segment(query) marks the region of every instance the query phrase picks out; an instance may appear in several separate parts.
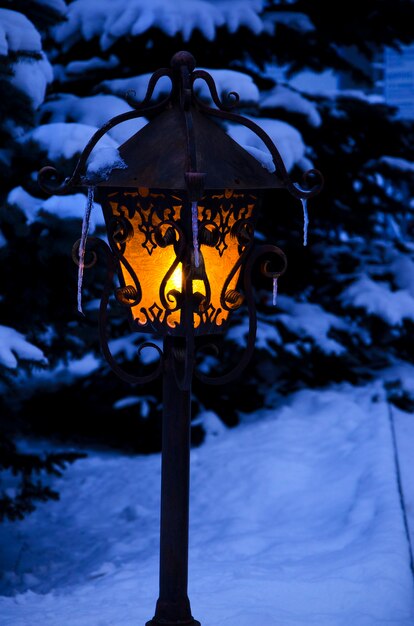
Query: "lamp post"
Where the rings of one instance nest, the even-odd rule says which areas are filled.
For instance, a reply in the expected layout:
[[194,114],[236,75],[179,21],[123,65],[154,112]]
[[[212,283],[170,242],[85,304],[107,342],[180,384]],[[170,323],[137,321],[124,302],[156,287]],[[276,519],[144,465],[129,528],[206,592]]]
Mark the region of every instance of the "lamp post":
[[[77,187],[94,187],[96,196],[103,208],[109,245],[92,237],[88,242],[104,250],[108,266],[107,280],[100,306],[99,322],[101,346],[104,356],[117,375],[130,384],[146,384],[162,374],[163,398],[159,596],[154,616],[146,626],[201,626],[192,616],[187,592],[188,558],[191,383],[194,375],[207,384],[223,384],[235,378],[247,364],[254,348],[256,332],[256,318],[251,277],[253,266],[259,257],[263,257],[262,272],[275,281],[286,270],[286,257],[280,249],[271,245],[254,246],[254,225],[264,189],[285,188],[295,197],[304,200],[318,193],[323,185],[322,175],[315,169],[305,174],[305,187],[291,181],[276,147],[267,134],[252,121],[234,112],[239,97],[233,93],[231,102],[223,103],[219,98],[213,78],[206,71],[196,70],[194,58],[187,52],[179,52],[171,59],[171,67],[158,70],[150,78],[145,99],[140,103],[132,102],[133,110],[113,118],[94,134],[82,153],[72,176],[63,180],[54,167],[48,165],[39,172],[39,185],[49,193],[66,193]],[[156,369],[146,376],[137,376],[123,370],[111,353],[107,337],[107,313],[115,272],[119,282],[114,295],[125,307],[133,330],[150,333],[163,338],[163,350],[148,342],[158,350],[160,358]],[[195,359],[198,342],[207,335],[214,341],[228,326],[231,313],[244,303],[248,306],[249,327],[245,352],[235,367],[221,376],[212,377],[196,370]],[[115,167],[99,180],[88,175],[88,159],[99,140],[117,124],[146,115],[150,122],[118,148],[123,167]],[[256,159],[229,137],[215,119],[232,121],[248,127],[260,137],[272,156],[277,171],[270,173]],[[171,81],[171,90],[163,100],[154,102],[152,96],[158,80],[166,75]],[[215,106],[211,107],[197,97],[193,87],[196,80],[205,80]],[[77,256],[85,252],[77,246]]]

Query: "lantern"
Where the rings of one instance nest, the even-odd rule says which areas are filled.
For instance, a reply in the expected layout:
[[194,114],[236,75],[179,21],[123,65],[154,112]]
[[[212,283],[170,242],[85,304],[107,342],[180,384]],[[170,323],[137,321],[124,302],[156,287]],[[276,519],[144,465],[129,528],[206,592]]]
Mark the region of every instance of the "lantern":
[[[150,79],[146,96],[142,103],[131,102],[133,110],[112,119],[94,135],[85,148],[71,177],[62,181],[55,169],[49,165],[39,173],[39,185],[49,193],[64,193],[78,187],[94,187],[96,199],[102,204],[106,224],[108,245],[103,243],[109,268],[109,279],[100,307],[101,344],[106,359],[120,377],[133,384],[146,383],[162,373],[164,409],[163,416],[161,532],[160,561],[160,593],[155,615],[149,626],[200,625],[192,618],[187,592],[188,528],[188,501],[191,382],[194,373],[206,383],[224,383],[239,374],[251,356],[256,335],[256,318],[251,281],[252,268],[258,257],[264,255],[263,273],[275,281],[286,268],[286,257],[280,249],[273,245],[254,246],[254,228],[264,189],[284,188],[303,202],[319,192],[323,183],[321,173],[313,169],[305,175],[305,186],[292,182],[276,147],[266,133],[252,121],[234,112],[238,94],[231,94],[232,102],[223,103],[219,97],[212,77],[204,70],[196,70],[194,58],[187,52],[179,52],[173,57],[170,68],[160,69]],[[125,306],[133,329],[163,337],[164,345],[159,366],[149,375],[142,377],[125,372],[111,355],[106,335],[107,310],[112,276],[116,270],[119,283],[114,292],[118,302]],[[245,354],[231,371],[221,376],[211,377],[194,369],[196,337],[223,334],[230,321],[232,312],[246,302],[249,324]],[[100,139],[117,124],[145,115],[149,122],[118,149],[122,165],[98,179],[88,174],[88,159]],[[242,124],[257,134],[271,153],[276,170],[272,174],[228,135],[220,124],[223,119]],[[154,103],[152,97],[157,81],[165,75],[171,79],[171,90],[163,100]],[[210,107],[195,95],[194,81],[205,80],[215,106]],[[86,236],[77,248],[82,263]],[[278,266],[272,266],[271,256],[277,259]]]

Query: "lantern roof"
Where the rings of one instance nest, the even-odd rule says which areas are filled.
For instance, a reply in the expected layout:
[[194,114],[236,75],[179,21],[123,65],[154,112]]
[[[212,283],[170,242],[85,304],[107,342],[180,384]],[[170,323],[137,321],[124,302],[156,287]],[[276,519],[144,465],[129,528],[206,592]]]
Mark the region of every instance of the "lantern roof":
[[[161,68],[154,73],[149,80],[146,96],[142,102],[132,101],[126,96],[133,110],[114,117],[95,133],[83,150],[72,175],[65,180],[53,166],[46,166],[38,174],[38,183],[47,193],[69,193],[73,187],[98,186],[125,188],[141,187],[187,191],[192,202],[201,197],[205,189],[254,189],[285,188],[295,197],[305,199],[317,194],[323,186],[323,178],[318,170],[310,170],[304,174],[304,187],[292,181],[276,146],[262,128],[252,120],[234,112],[240,97],[234,92],[229,93],[225,102],[220,99],[212,76],[204,70],[195,70],[195,58],[185,50],[173,55],[170,68]],[[88,159],[102,137],[117,125],[140,117],[146,117],[149,121],[143,128],[119,147],[119,154],[123,162],[122,167],[117,165],[101,174],[88,172]],[[228,121],[247,127],[261,139],[271,155],[275,168],[273,174],[254,157],[229,136],[220,124],[220,120]],[[155,102],[152,98],[157,82],[166,75],[171,81],[171,90],[163,100]],[[194,90],[194,81],[202,79],[208,87],[214,106],[210,106],[198,97]]]
[[[187,185],[185,177],[186,173],[195,169],[190,162],[188,151],[188,137],[185,116],[177,103],[170,106],[119,147],[119,153],[126,167],[122,169],[113,168],[107,178],[96,183],[99,186],[124,187],[141,187],[164,188],[174,190],[186,189]],[[216,123],[194,106],[191,110],[194,147],[194,160],[196,164],[196,171],[205,174],[203,189],[220,189],[224,188],[253,189],[282,187],[283,184],[275,173],[271,173],[255,158],[235,141]]]

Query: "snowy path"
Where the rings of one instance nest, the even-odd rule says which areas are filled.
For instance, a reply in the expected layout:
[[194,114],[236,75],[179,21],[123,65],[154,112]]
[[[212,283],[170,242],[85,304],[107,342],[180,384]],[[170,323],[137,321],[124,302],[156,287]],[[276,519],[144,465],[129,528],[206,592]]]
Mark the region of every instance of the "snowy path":
[[401,485],[403,496],[409,535],[410,535],[411,550],[413,551],[414,545],[414,442],[414,414],[401,411],[393,406],[391,410],[394,424],[397,450],[398,454]]
[[[414,595],[408,548],[397,487],[388,409],[380,385],[358,389],[347,385],[325,392],[303,391],[291,397],[288,404],[276,410],[262,411],[260,421],[238,427],[206,442],[192,453],[192,484],[190,558],[190,597],[194,616],[205,626],[412,626],[414,622]],[[0,528],[0,539],[4,548],[0,592],[18,594],[0,598],[0,626],[141,626],[152,616],[157,595],[159,486],[160,456],[132,457],[91,453],[89,458],[77,462],[59,482],[61,501],[44,504],[28,519]]]

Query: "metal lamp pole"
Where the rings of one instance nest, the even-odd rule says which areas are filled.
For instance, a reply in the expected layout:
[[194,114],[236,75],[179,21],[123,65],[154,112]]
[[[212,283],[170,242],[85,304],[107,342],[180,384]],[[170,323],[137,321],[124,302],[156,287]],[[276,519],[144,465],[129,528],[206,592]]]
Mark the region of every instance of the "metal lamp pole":
[[178,385],[176,374],[178,365],[177,358],[180,348],[175,337],[166,337],[164,343],[162,450],[161,501],[160,550],[159,595],[154,618],[145,626],[175,626],[179,625],[200,626],[200,622],[193,619],[187,593],[188,577],[189,496],[190,454],[191,388],[184,390]]

